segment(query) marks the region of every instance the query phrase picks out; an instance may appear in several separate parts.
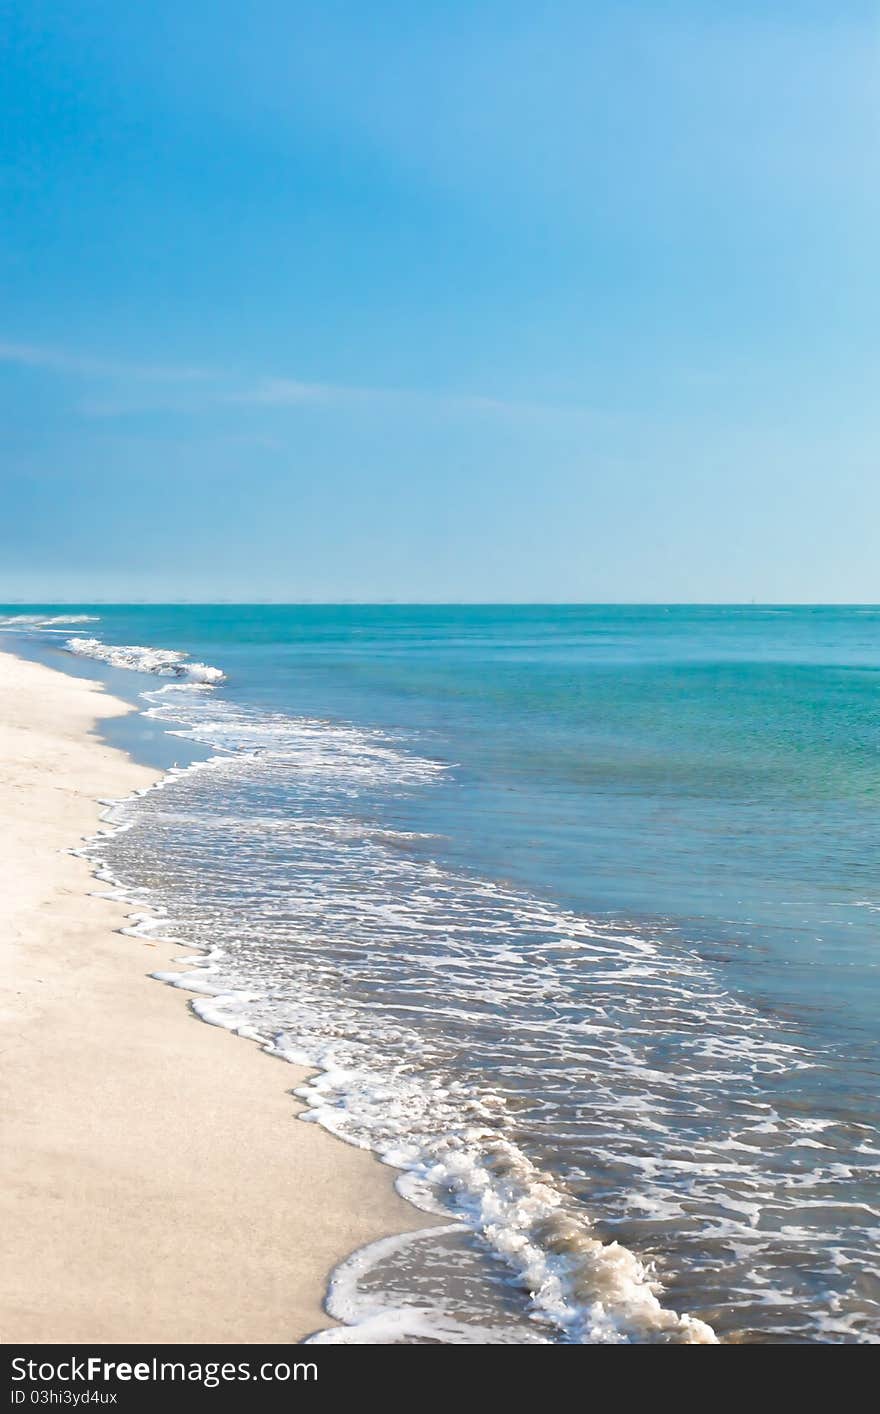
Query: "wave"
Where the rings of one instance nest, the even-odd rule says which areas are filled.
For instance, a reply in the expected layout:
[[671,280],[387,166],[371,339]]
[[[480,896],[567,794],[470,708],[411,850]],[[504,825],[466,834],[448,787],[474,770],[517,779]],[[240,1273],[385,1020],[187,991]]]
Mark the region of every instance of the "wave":
[[[157,979],[191,992],[196,1016],[258,1042],[271,1055],[318,1071],[298,1091],[309,1119],[401,1171],[396,1186],[416,1206],[453,1224],[371,1245],[337,1268],[327,1306],[346,1326],[313,1337],[323,1343],[417,1342],[718,1343],[715,1331],[748,1330],[760,1306],[765,1331],[820,1340],[830,1309],[841,1339],[873,1340],[846,1274],[855,1260],[872,1280],[875,1218],[852,1192],[858,1167],[874,1164],[873,1146],[853,1158],[852,1135],[839,1123],[788,1105],[779,1080],[818,1063],[786,1021],[768,1017],[726,990],[712,964],[673,936],[591,920],[526,891],[442,864],[394,801],[452,780],[447,765],[419,755],[403,735],[240,706],[191,682],[174,682],[146,692],[150,716],[224,754],[168,775],[154,787],[110,808],[106,830],[83,851],[115,895],[134,906],[126,932],[201,949],[183,973],[156,972]],[[846,1246],[828,1241],[826,1215],[847,1210]],[[658,1258],[665,1286],[676,1283],[668,1305],[652,1262]],[[478,1294],[494,1280],[500,1296],[496,1304]],[[677,1311],[683,1303],[709,1316],[713,1324]],[[829,1296],[818,1304],[813,1286],[821,1276]]]
[[[358,1281],[387,1250],[446,1233],[474,1232],[509,1269],[529,1299],[531,1318],[554,1328],[571,1344],[718,1344],[710,1324],[662,1304],[660,1284],[638,1256],[618,1241],[604,1242],[594,1234],[582,1208],[529,1160],[516,1143],[498,1136],[491,1097],[454,1098],[432,1079],[411,1080],[373,1066],[354,1072],[336,1046],[327,1043],[327,1017],[316,1016],[304,999],[300,1033],[270,1035],[251,1006],[265,999],[259,992],[228,988],[218,976],[225,951],[217,947],[184,972],[156,971],[154,979],[195,994],[190,1006],[199,1019],[259,1043],[266,1052],[295,1065],[315,1067],[319,1074],[295,1092],[308,1105],[303,1118],[318,1123],[341,1140],[376,1151],[383,1162],[402,1171],[397,1186],[402,1196],[424,1212],[458,1219],[448,1227],[401,1235],[357,1252],[335,1271],[326,1309],[346,1325],[313,1335],[316,1343],[381,1343],[410,1339],[465,1343],[520,1343],[534,1339],[527,1327],[456,1318],[436,1299],[428,1310],[405,1300],[398,1303],[365,1300]],[[174,922],[144,899],[146,910],[131,914],[125,934],[157,940],[182,941],[167,934]],[[157,787],[171,785],[191,774],[229,763],[226,757],[171,772]],[[96,876],[114,886],[110,896],[136,901],[106,866]],[[127,832],[130,822],[112,814],[105,817]],[[439,1131],[413,1133],[420,1121]]]
[[[457,1219],[449,1231],[473,1235],[510,1270],[529,1300],[530,1316],[517,1325],[453,1316],[434,1301],[433,1313],[406,1300],[396,1308],[366,1304],[353,1288],[354,1273],[370,1266],[372,1248],[343,1264],[336,1274],[329,1309],[347,1322],[345,1335],[321,1334],[317,1339],[367,1343],[392,1339],[438,1339],[457,1343],[535,1340],[535,1330],[554,1328],[567,1343],[717,1343],[709,1324],[665,1307],[650,1269],[619,1241],[603,1242],[592,1229],[583,1207],[530,1160],[513,1138],[498,1133],[499,1097],[440,1081],[439,1072],[412,1073],[410,1065],[420,1040],[401,1023],[386,1031],[377,1021],[367,1026],[344,995],[324,996],[313,986],[316,972],[335,969],[331,950],[320,946],[303,973],[284,977],[285,959],[274,956],[250,976],[229,975],[229,948],[209,944],[168,914],[153,890],[130,887],[142,865],[153,873],[143,811],[160,802],[161,820],[200,848],[200,826],[188,792],[202,784],[214,828],[225,820],[235,845],[236,871],[249,872],[252,850],[260,854],[273,834],[289,830],[326,854],[323,867],[338,873],[343,910],[373,911],[378,934],[431,925],[423,918],[409,922],[395,897],[356,897],[361,881],[348,878],[338,852],[341,835],[349,835],[354,852],[366,847],[377,860],[387,854],[391,831],[319,814],[341,785],[347,793],[404,788],[437,780],[443,765],[400,749],[388,735],[347,725],[269,715],[214,701],[206,718],[206,700],[189,684],[173,684],[146,695],[153,717],[185,724],[184,733],[230,753],[171,773],[104,816],[112,828],[89,843],[84,852],[116,896],[137,905],[125,933],[186,942],[207,954],[184,973],[156,972],[156,979],[196,994],[191,1006],[200,1019],[254,1040],[282,1060],[318,1067],[319,1073],[299,1091],[309,1118],[350,1143],[375,1150],[386,1163],[402,1171],[397,1187],[419,1209]],[[256,789],[283,769],[295,770],[300,798],[315,807],[311,816],[294,820],[267,817],[227,815],[213,791],[247,778]],[[296,1010],[278,1019],[265,1005],[273,980],[282,992],[293,982]],[[265,921],[239,903],[253,939],[261,935]],[[423,865],[390,853],[390,870],[408,872]],[[454,882],[438,876],[434,882],[441,895]],[[314,899],[312,926],[327,900]],[[394,1054],[402,1044],[404,1064]],[[416,1239],[408,1234],[395,1248]]]
[[54,629],[58,627],[77,624],[94,623],[100,621],[98,616],[85,614],[58,615],[28,614],[15,614],[17,615],[0,616],[0,630],[33,629]]
[[182,651],[159,649],[136,645],[109,645],[96,638],[74,637],[67,640],[65,647],[73,654],[103,662],[114,667],[156,675],[182,678],[194,683],[212,686],[225,681],[225,675],[221,669],[199,662],[191,662],[188,654]]

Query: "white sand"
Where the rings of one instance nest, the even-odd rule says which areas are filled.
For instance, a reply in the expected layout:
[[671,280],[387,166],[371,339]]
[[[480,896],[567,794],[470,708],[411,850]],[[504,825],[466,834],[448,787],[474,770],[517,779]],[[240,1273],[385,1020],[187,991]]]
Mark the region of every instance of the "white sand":
[[426,1219],[395,1195],[391,1173],[371,1157],[296,1119],[297,1106],[288,1092],[305,1074],[264,1054],[254,1045],[193,1018],[183,993],[147,977],[170,962],[168,947],[118,935],[123,909],[88,894],[95,887],[85,862],[64,852],[97,826],[99,798],[115,798],[149,782],[151,774],[91,734],[95,719],[130,710],[91,683],[0,653],[0,1112],[2,1116],[2,1189],[0,1203],[0,1339],[9,1342],[292,1342],[330,1322],[321,1309],[328,1273],[341,1256],[384,1234],[424,1226]]

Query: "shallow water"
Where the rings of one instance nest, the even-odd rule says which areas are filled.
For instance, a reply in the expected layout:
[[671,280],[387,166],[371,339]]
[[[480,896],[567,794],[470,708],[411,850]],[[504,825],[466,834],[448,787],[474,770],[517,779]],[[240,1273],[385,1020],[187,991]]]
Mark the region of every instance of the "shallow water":
[[340,1269],[330,1300],[349,1340],[540,1341],[875,1341],[879,1338],[877,969],[880,611],[871,609],[99,607],[96,624],[12,624],[60,662],[122,673],[143,692],[148,721],[215,755],[112,813],[115,826],[90,852],[143,916],[134,924],[202,947],[200,1012],[321,1068],[308,1093],[312,1117],[402,1168],[404,1191],[449,1219],[448,1230],[380,1245]]

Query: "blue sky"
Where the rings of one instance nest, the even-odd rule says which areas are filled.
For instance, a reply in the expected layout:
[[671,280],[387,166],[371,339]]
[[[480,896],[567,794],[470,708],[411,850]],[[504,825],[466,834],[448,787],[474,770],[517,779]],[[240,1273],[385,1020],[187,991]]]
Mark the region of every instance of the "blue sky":
[[877,375],[880,320],[880,6],[860,0],[734,0],[640,3],[342,0],[150,0],[12,0],[4,79],[1,388],[3,427],[0,599],[880,600]]

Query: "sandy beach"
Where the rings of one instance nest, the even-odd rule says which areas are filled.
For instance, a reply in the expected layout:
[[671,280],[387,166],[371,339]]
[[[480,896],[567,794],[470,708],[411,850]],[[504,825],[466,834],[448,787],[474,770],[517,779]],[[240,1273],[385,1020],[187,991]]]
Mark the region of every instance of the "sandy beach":
[[148,977],[182,950],[119,935],[125,909],[95,896],[87,862],[66,852],[97,827],[101,799],[119,797],[150,782],[151,774],[93,733],[96,720],[131,710],[94,684],[0,653],[0,798],[4,847],[0,857],[0,946],[2,950],[2,1151],[0,1337],[5,1342],[294,1342],[330,1322],[322,1309],[328,1274],[340,1257],[384,1234],[425,1225],[424,1218],[395,1194],[392,1172],[367,1155],[296,1119],[297,1105],[289,1093],[305,1074],[262,1053],[258,1047],[194,1018],[183,994]]

